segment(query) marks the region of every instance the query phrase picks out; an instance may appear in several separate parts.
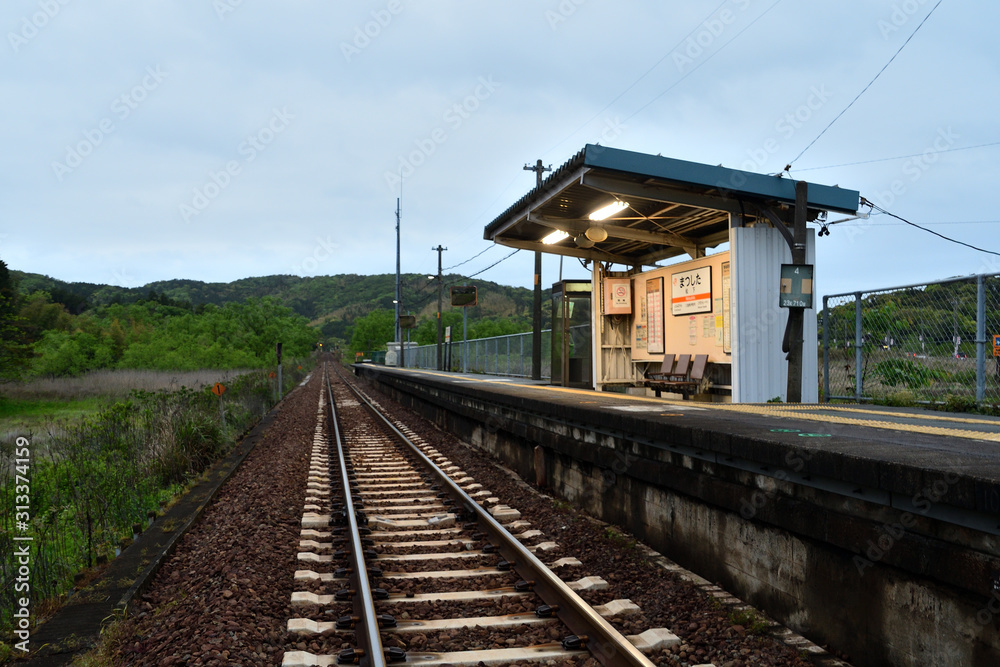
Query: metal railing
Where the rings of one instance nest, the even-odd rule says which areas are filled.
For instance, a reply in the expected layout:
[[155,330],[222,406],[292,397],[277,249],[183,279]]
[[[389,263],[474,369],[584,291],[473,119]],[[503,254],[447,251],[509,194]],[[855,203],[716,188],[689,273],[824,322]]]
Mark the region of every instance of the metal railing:
[[[464,341],[454,341],[444,344],[445,349],[444,356],[450,370],[513,377],[531,377],[532,333],[528,332]],[[407,347],[405,354],[405,366],[409,368],[437,369],[437,344]],[[544,329],[542,333],[542,360],[541,375],[543,379],[551,379],[551,329]],[[450,366],[447,361],[450,355]]]
[[1000,358],[994,355],[993,337],[1000,334],[1000,274],[985,274],[930,283],[826,296],[823,300],[823,317],[821,325],[822,383],[824,399],[873,400],[904,403],[937,402],[952,400],[997,402],[1000,398]]

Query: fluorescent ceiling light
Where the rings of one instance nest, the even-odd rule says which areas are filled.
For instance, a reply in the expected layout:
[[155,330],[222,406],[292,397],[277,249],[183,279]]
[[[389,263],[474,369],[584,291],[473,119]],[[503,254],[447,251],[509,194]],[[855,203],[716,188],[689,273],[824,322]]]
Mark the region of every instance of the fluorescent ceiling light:
[[561,230],[556,230],[541,239],[541,243],[549,245],[557,243],[567,238],[569,238],[569,234]]
[[616,201],[593,212],[589,215],[589,219],[597,221],[603,220],[615,214],[628,207],[629,203],[616,200]]

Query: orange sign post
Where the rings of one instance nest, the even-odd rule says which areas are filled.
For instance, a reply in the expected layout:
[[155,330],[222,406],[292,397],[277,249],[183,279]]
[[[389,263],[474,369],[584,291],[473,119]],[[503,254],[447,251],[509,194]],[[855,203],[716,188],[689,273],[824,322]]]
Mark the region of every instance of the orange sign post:
[[221,427],[225,428],[225,422],[224,407],[222,399],[222,394],[226,391],[226,387],[222,383],[218,382],[213,385],[211,390],[219,399],[219,409],[220,423]]

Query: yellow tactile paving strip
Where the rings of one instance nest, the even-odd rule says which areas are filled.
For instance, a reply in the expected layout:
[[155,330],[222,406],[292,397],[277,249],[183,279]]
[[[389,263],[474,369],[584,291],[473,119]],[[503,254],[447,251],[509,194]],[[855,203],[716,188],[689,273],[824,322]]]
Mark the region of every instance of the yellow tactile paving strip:
[[[929,424],[912,424],[883,420],[869,419],[837,415],[817,414],[818,410],[828,412],[832,408],[811,406],[791,406],[775,404],[767,406],[755,405],[719,405],[713,406],[727,411],[804,420],[886,429],[949,437],[1000,442],[1000,433],[934,426]],[[836,409],[837,412],[845,411],[879,415],[889,415],[903,418],[976,423],[976,420],[969,420],[897,413],[867,410],[850,410]],[[810,408],[817,412],[809,412]]]
[[[750,404],[739,405],[670,400],[666,399],[622,394],[601,394],[602,398],[611,398],[628,402],[658,403],[673,406],[684,406],[751,414],[902,431],[947,437],[1000,442],[1000,434],[979,430],[943,427],[929,424],[910,424],[892,421],[854,417],[838,414],[819,414],[833,412],[895,417],[900,419],[990,425],[988,421],[952,416],[894,412],[863,407],[826,404],[820,405]],[[479,378],[432,371],[410,369],[410,372],[426,374],[453,380],[457,378],[464,382],[477,382],[499,386],[517,386],[490,378]],[[592,397],[595,393],[591,390],[544,385],[525,385],[526,387]],[[591,403],[594,401],[581,401],[581,403]],[[678,412],[670,416],[679,416]]]

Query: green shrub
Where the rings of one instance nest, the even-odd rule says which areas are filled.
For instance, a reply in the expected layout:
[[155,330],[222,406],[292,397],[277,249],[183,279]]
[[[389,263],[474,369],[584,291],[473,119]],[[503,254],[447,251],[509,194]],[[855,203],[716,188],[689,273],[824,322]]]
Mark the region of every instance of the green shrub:
[[916,389],[929,384],[932,376],[929,370],[909,359],[894,358],[879,362],[874,366],[873,373],[887,386],[894,387],[901,384],[910,389]]

